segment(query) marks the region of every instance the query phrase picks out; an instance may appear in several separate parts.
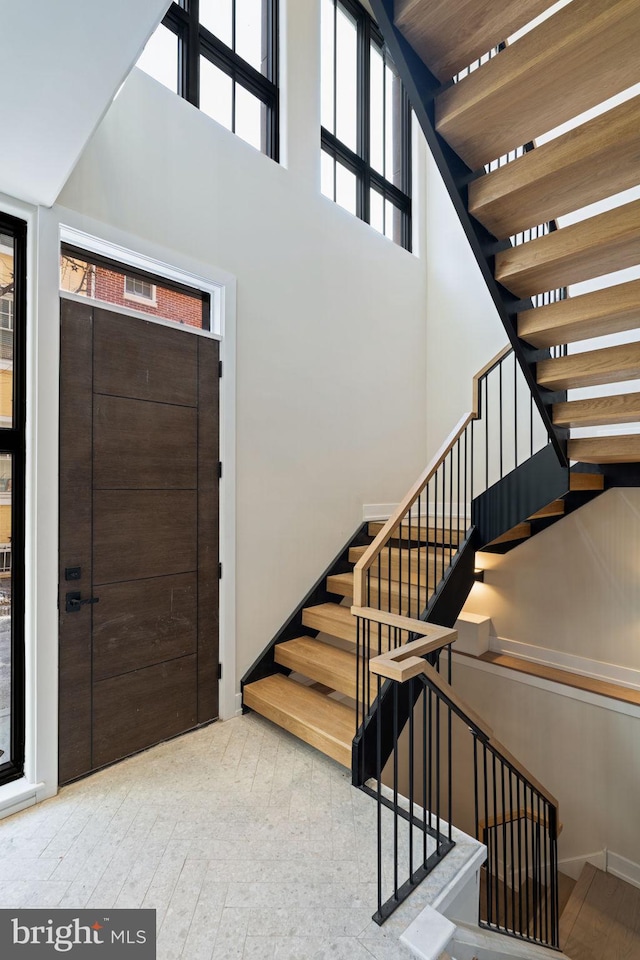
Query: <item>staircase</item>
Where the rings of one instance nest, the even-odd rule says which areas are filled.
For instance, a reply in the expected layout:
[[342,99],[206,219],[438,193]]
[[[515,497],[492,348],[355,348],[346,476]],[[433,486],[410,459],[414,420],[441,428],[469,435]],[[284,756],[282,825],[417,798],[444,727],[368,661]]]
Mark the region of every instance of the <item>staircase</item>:
[[[434,698],[465,723],[475,739],[474,750],[488,750],[497,761],[532,797],[518,817],[544,833],[552,854],[539,865],[550,872],[545,931],[503,930],[526,940],[558,946],[556,868],[557,803],[508,753],[458,699],[449,683],[439,677],[441,649],[452,642],[451,628],[473,583],[476,550],[508,551],[611,485],[640,484],[640,280],[615,272],[640,268],[640,198],[619,193],[640,187],[640,95],[625,92],[640,81],[640,0],[573,0],[559,8],[548,0],[371,0],[371,4],[505,329],[510,344],[474,378],[473,404],[390,518],[359,531],[244,678],[242,702],[351,769],[355,784],[366,788],[375,769],[380,785],[383,767],[397,752],[399,732],[411,726],[418,699]],[[397,890],[375,915],[382,923],[400,897]],[[437,856],[451,846],[451,834],[442,837],[437,812]],[[426,863],[403,885],[404,895],[425,875]],[[491,814],[506,823],[504,795]],[[572,287],[587,282],[596,288],[577,293]],[[595,213],[582,208],[606,201]],[[633,342],[610,342],[613,335]],[[426,838],[427,800],[423,797]]]
[[[348,547],[348,570],[338,573],[327,573],[325,577],[326,592],[336,600],[300,607],[299,614],[300,635],[276,642],[273,647],[274,670],[278,671],[257,680],[251,680],[253,667],[243,683],[243,704],[271,720],[348,768],[352,766],[352,744],[356,729],[357,673],[357,623],[351,612],[354,587],[353,568],[369,547],[365,544]],[[417,603],[422,611],[434,594],[433,580],[436,568],[442,561],[442,550],[426,545],[420,548],[412,566],[404,562],[400,547],[392,548],[379,564],[380,584],[376,581],[371,592],[372,603],[398,615],[406,613],[409,605]],[[447,569],[457,541],[464,537],[464,531],[454,530],[451,537],[453,543],[445,551]],[[416,527],[411,534],[426,544],[428,536],[434,537],[434,531]],[[372,522],[367,525],[367,539],[371,543],[384,524]]]
[[[548,0],[507,0],[499,5],[487,0],[461,0],[450,4],[418,0],[371,0],[373,8],[517,354],[528,371],[548,425],[567,459],[603,466],[608,477],[637,478],[638,472],[625,466],[640,462],[640,432],[619,433],[619,424],[640,424],[640,395],[623,384],[640,378],[640,344],[611,345],[605,340],[613,334],[633,334],[640,328],[640,280],[620,282],[546,305],[542,293],[591,280],[640,264],[640,201],[636,194],[615,197],[640,185],[640,96],[624,93],[640,81],[640,3],[636,0],[574,0],[530,28],[532,22],[555,6]],[[608,199],[610,208],[564,225],[563,218]],[[594,397],[567,400],[564,391],[596,387]],[[530,229],[549,221],[557,228],[529,239]],[[569,432],[576,427],[598,432],[573,438]],[[610,98],[619,98],[608,110],[600,106]],[[605,467],[622,464],[627,468],[617,471]],[[613,394],[601,388],[616,383]],[[557,354],[567,344],[567,356]]]

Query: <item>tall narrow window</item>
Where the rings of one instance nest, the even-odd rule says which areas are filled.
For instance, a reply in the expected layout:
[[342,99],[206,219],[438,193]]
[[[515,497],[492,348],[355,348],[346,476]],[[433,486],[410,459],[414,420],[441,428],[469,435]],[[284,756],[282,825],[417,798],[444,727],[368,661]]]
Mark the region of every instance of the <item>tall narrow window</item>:
[[278,0],[189,0],[188,4],[173,2],[161,24],[150,39],[138,62],[138,66],[195,105],[218,122],[273,159],[278,160],[278,125],[279,95],[277,83]]
[[25,427],[25,359],[26,265],[26,223],[0,214],[0,784],[22,777],[24,769],[25,684],[24,674],[24,539]]
[[408,98],[376,24],[356,0],[322,0],[322,89],[321,106],[322,190],[325,195],[370,224],[377,230],[407,249],[411,249],[411,153],[410,138],[411,116]]

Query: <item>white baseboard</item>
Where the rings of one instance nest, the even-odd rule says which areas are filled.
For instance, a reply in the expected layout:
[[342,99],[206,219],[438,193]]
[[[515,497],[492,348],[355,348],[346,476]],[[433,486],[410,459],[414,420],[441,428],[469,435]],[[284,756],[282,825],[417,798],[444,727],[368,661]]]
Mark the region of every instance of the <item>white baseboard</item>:
[[394,513],[398,506],[398,504],[386,504],[367,504],[363,505],[363,522],[386,520]]
[[622,880],[640,889],[640,864],[634,862],[622,856],[611,851],[606,850],[606,872],[610,873]]
[[237,692],[235,699],[235,703],[236,707],[235,712],[235,716],[237,717],[242,715],[242,694]]
[[601,870],[606,872],[607,866],[607,850],[602,850],[596,852],[576,857],[569,858],[558,861],[558,870],[564,874],[577,881],[585,865],[589,863]]
[[490,649],[494,652],[561,669],[577,674],[635,689],[640,691],[640,670],[566,653],[548,648],[500,637],[492,636],[489,640]]

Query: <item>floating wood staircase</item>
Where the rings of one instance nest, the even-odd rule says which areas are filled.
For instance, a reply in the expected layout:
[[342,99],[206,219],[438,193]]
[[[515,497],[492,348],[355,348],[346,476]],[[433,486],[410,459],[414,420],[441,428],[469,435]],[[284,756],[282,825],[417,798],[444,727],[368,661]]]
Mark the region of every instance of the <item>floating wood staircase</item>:
[[[413,103],[456,203],[466,203],[470,221],[463,221],[477,254],[494,272],[494,299],[501,299],[505,324],[512,327],[538,385],[542,402],[551,410],[550,423],[564,443],[567,431],[586,427],[594,436],[568,439],[567,458],[602,465],[640,463],[640,394],[619,386],[611,396],[599,388],[640,379],[639,343],[611,346],[604,338],[619,333],[640,334],[640,280],[630,280],[539,307],[539,294],[576,284],[640,265],[640,199],[632,194],[625,203],[615,196],[640,185],[640,96],[629,93],[640,80],[640,0],[576,0],[550,14],[553,2],[541,0],[458,0],[454,3],[423,0],[377,0],[371,2],[406,85],[433,106],[432,113]],[[557,393],[585,387],[597,387],[594,399],[565,399]],[[586,211],[565,225],[562,218],[609,199],[609,208],[591,215]],[[429,72],[422,75],[402,45],[405,40],[420,57]],[[636,425],[626,434],[605,429],[626,423]],[[536,236],[537,226],[551,222],[552,231]],[[573,346],[589,339],[588,349]],[[523,231],[532,231],[532,238],[517,236]]]
[[[347,767],[351,767],[353,738],[356,732],[356,620],[351,613],[354,577],[352,569],[345,572],[328,574],[326,578],[326,589],[337,600],[302,607],[299,626],[308,632],[275,644],[273,651],[274,670],[281,671],[243,685],[243,705],[266,717]],[[372,587],[371,603],[376,606],[379,597],[392,613],[403,615],[409,597],[415,603],[419,590],[420,603],[425,608],[434,590],[424,584],[433,582],[434,548],[428,546],[428,537],[435,537],[435,528],[416,524],[411,527],[411,537],[425,544],[416,554],[412,567],[402,568],[400,550],[396,548],[390,564],[382,558],[379,582]],[[444,563],[447,567],[464,532],[452,527]],[[360,559],[368,546],[362,545],[348,549],[348,560],[351,567]],[[371,521],[367,528],[368,540],[376,536],[383,524]],[[388,646],[383,635],[381,642],[382,651]],[[438,556],[441,565],[443,551],[439,549]]]

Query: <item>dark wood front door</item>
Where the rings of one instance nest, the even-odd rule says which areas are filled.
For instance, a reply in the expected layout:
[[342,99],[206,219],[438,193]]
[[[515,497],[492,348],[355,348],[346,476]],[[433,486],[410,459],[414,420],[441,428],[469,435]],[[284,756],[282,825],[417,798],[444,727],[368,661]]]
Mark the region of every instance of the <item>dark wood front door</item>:
[[218,344],[215,340],[64,299],[61,306],[59,662],[59,774],[61,784],[215,718],[218,712]]

